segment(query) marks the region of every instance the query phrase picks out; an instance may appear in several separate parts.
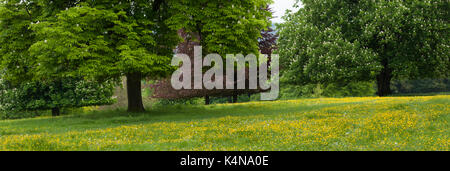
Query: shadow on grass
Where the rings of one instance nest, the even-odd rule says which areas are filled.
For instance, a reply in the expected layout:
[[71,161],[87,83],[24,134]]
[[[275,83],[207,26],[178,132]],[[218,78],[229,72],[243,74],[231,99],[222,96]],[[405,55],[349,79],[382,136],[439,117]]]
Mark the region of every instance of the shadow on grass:
[[[259,116],[263,117],[273,115],[301,113],[315,110],[319,110],[326,107],[330,107],[348,105],[363,104],[367,102],[373,102],[373,100],[366,101],[316,104],[304,103],[300,100],[300,103],[292,103],[288,101],[266,102],[255,102],[232,104],[219,104],[206,106],[198,105],[185,105],[161,106],[150,108],[145,113],[130,113],[123,110],[106,110],[94,111],[86,113],[80,113],[64,116],[52,118],[53,117],[44,117],[29,119],[12,120],[0,121],[0,133],[5,135],[8,134],[30,133],[44,132],[63,132],[80,130],[99,129],[116,127],[126,125],[145,124],[149,124],[157,122],[180,122],[199,121],[230,116],[238,116],[242,117],[249,116]],[[435,99],[445,104],[450,102],[446,99]],[[403,109],[406,106],[396,106]],[[428,103],[434,103],[437,101],[431,101]]]
[[165,106],[155,107],[143,113],[130,113],[123,110],[113,110],[95,111],[83,114],[76,114],[52,118],[53,117],[45,117],[29,119],[14,120],[4,121],[0,121],[0,128],[4,126],[15,129],[3,130],[3,134],[30,133],[34,133],[38,127],[39,132],[63,132],[80,130],[99,129],[108,128],[126,125],[145,124],[149,124],[157,122],[180,122],[199,121],[230,116],[262,116],[298,113],[313,110],[318,110],[324,107],[329,107],[342,105],[363,103],[364,102],[324,104],[310,105],[301,103],[297,104],[282,101],[277,103],[264,102],[260,103],[250,103],[202,106],[201,105],[191,106],[185,105]]
[[446,95],[450,95],[450,92],[437,92],[433,93],[402,93],[390,95],[389,97],[408,97],[425,96],[431,96]]

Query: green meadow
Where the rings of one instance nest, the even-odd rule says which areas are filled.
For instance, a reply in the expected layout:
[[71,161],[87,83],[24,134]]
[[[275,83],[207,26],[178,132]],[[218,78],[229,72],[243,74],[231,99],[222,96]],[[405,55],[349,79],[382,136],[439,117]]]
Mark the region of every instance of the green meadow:
[[450,95],[439,95],[435,96],[407,97],[395,97],[331,98],[303,99],[268,102],[252,102],[236,104],[219,104],[206,106],[200,105],[179,105],[171,107],[152,107],[144,113],[129,113],[119,110],[104,110],[85,112],[57,117],[40,117],[27,119],[9,120],[0,121],[0,150],[30,150],[34,151],[63,150],[104,150],[111,151],[146,150],[150,151],[171,150],[203,151],[220,150],[243,150],[258,151],[262,150],[301,151],[310,150],[331,151],[352,150],[361,151],[384,150],[442,150],[446,151],[450,150]]

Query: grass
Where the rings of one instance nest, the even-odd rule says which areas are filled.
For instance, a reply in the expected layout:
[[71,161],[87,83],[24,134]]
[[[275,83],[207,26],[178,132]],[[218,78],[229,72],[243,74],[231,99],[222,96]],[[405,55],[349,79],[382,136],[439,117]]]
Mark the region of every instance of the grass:
[[205,106],[179,106],[155,108],[146,113],[134,114],[118,111],[99,111],[86,114],[70,115],[56,118],[44,117],[29,119],[0,121],[0,150],[158,150],[253,150],[257,151],[264,150],[298,151],[309,150],[362,150],[450,150],[450,132],[449,128],[450,110],[450,95],[438,95],[436,96],[408,97],[397,97],[331,98],[305,99],[269,102],[253,102],[238,104],[228,104]]

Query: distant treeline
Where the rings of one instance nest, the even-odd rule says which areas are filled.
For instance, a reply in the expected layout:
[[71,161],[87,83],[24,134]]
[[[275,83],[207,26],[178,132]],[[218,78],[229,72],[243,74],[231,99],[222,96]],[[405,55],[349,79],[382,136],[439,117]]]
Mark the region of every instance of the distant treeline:
[[428,79],[406,80],[397,80],[392,82],[391,86],[393,93],[397,94],[414,93],[427,93],[446,92],[450,92],[450,78],[445,78],[447,79]]

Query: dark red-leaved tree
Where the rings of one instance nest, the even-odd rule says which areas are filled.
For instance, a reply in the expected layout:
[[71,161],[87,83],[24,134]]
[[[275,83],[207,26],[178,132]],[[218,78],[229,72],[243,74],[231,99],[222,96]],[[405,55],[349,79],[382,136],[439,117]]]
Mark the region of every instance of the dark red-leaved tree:
[[[205,105],[210,103],[209,97],[230,97],[228,102],[237,102],[238,95],[247,94],[249,95],[261,92],[263,91],[260,89],[253,90],[248,88],[249,76],[248,67],[244,69],[246,70],[245,83],[246,81],[246,89],[241,90],[237,89],[232,90],[222,89],[218,90],[218,89],[209,90],[205,89],[197,90],[193,89],[185,90],[176,90],[172,88],[170,78],[165,79],[157,81],[158,82],[149,86],[154,90],[152,98],[169,99],[183,99],[201,97],[205,97]],[[179,36],[183,38],[184,42],[180,43],[177,47],[176,52],[186,54],[191,58],[191,63],[193,64],[194,51],[194,47],[200,45],[201,36],[195,33],[188,33],[182,29],[178,31]],[[261,38],[258,39],[260,53],[269,55],[269,64],[270,62],[270,57],[273,51],[277,49],[276,42],[278,38],[278,35],[271,26],[266,29],[261,31]],[[226,76],[224,76],[224,88],[228,84],[234,84],[236,88],[237,81],[235,80],[232,82],[226,82]],[[190,80],[194,80],[193,75],[195,74],[191,73],[192,79]],[[192,66],[191,70],[193,73],[194,69]],[[271,11],[268,7],[266,10]],[[192,82],[192,87],[194,86]]]

